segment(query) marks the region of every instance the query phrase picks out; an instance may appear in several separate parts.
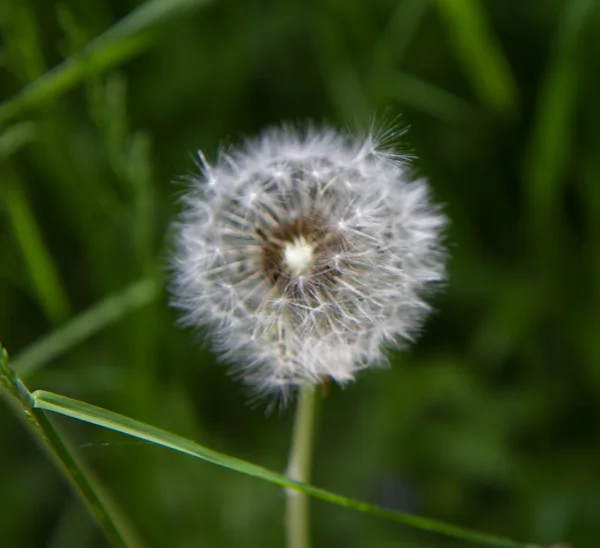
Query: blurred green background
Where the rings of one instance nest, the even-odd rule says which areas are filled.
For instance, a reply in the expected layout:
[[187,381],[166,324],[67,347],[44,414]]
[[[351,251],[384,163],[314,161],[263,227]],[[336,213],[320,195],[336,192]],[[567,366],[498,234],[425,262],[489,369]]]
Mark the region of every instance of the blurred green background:
[[[141,5],[133,0],[1,0],[0,11],[0,215],[0,337],[28,385],[78,398],[171,430],[219,450],[282,471],[286,463],[292,410],[265,416],[264,407],[249,408],[247,394],[230,379],[193,331],[179,329],[165,290],[170,229],[184,185],[179,178],[194,171],[193,155],[199,147],[212,159],[220,142],[235,142],[281,120],[324,120],[337,127],[366,128],[373,117],[410,126],[401,147],[418,156],[417,171],[426,176],[450,217],[450,279],[420,340],[406,353],[392,355],[392,368],[365,372],[346,390],[335,388],[321,401],[313,482],[328,489],[391,507],[541,544],[567,541],[575,548],[596,547],[600,542],[600,12],[594,0],[289,0],[153,0],[53,74],[44,74]],[[283,543],[283,493],[272,485],[72,420],[54,417],[125,509],[150,547],[276,547]],[[0,546],[10,548],[104,547],[106,542],[87,512],[8,407],[0,402]],[[466,543],[424,533],[313,500],[314,547],[459,547]],[[31,365],[40,355],[18,354],[80,313],[118,293],[85,321],[109,324],[78,344],[68,344],[73,328],[57,333],[67,348],[37,368]]]

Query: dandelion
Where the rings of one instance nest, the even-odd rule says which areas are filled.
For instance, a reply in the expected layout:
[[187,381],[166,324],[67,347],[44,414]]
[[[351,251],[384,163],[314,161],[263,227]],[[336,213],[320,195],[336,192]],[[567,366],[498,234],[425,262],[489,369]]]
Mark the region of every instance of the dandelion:
[[329,378],[343,384],[353,379],[358,369],[386,363],[385,348],[412,340],[430,308],[423,299],[429,287],[445,278],[444,253],[440,238],[447,219],[429,202],[427,181],[411,179],[408,158],[386,146],[386,136],[368,135],[361,139],[329,129],[300,131],[284,127],[271,129],[237,149],[221,153],[215,165],[209,164],[200,152],[201,177],[193,177],[178,228],[179,250],[175,260],[174,304],[185,311],[185,323],[207,326],[214,345],[224,360],[235,363],[238,375],[261,392],[286,391],[300,385],[318,384]]

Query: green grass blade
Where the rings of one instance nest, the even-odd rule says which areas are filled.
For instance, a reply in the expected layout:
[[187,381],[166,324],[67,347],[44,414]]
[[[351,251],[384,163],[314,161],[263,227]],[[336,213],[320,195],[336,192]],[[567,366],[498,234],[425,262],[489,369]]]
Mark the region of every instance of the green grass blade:
[[428,531],[442,534],[459,539],[499,548],[526,548],[524,544],[512,540],[494,536],[434,520],[390,510],[368,503],[338,495],[317,487],[293,480],[283,475],[262,467],[210,449],[178,435],[98,407],[54,393],[39,390],[33,393],[34,408],[51,411],[156,444],[269,482],[287,488],[295,489],[322,500],[358,511]]
[[34,122],[28,121],[22,121],[8,128],[2,133],[0,135],[0,160],[10,157],[13,154],[17,152],[25,145],[32,142],[36,139],[36,127]]
[[47,248],[32,211],[17,171],[6,159],[3,163],[0,159],[0,164],[5,170],[4,188],[2,194],[4,205],[11,223],[15,238],[22,253],[32,286],[42,309],[49,320],[54,323],[59,323],[65,320],[69,314],[69,302],[58,272],[50,252]]
[[213,0],[149,0],[137,8],[98,37],[93,40],[78,53],[68,58],[60,64],[34,81],[15,96],[0,105],[0,125],[29,109],[39,106],[61,95],[89,76],[98,74],[120,64],[148,48],[159,34],[155,31],[170,19],[187,14],[194,9],[207,5]]
[[311,36],[319,65],[321,76],[330,99],[331,104],[337,111],[341,119],[345,119],[355,123],[367,120],[371,113],[372,108],[365,94],[363,79],[357,69],[355,61],[349,51],[338,20],[326,13],[320,12],[315,19],[315,25],[311,32]]
[[589,19],[590,11],[599,4],[594,0],[573,0],[565,4],[565,12],[561,20],[561,28],[556,39],[554,52],[548,67],[541,92],[525,166],[525,177],[529,194],[530,205],[538,232],[544,232],[553,215],[553,210],[560,199],[561,184],[571,151],[572,127],[581,67],[579,61],[579,47],[583,27]]
[[13,368],[23,377],[34,372],[52,360],[88,338],[132,312],[155,301],[159,294],[160,288],[159,283],[153,278],[147,278],[136,282],[119,293],[110,296],[80,314],[61,327],[53,331],[26,349],[13,360]]
[[416,110],[430,115],[443,121],[454,124],[477,113],[476,108],[463,99],[422,79],[409,74],[397,71],[389,71],[381,80],[379,94],[383,97],[390,98]]
[[0,395],[12,396],[9,400],[10,406],[15,409],[20,418],[25,418],[28,428],[36,440],[49,454],[57,466],[86,504],[90,512],[101,527],[112,546],[122,548],[131,548],[144,546],[133,529],[90,471],[81,458],[76,455],[60,432],[47,416],[43,409],[34,406],[34,397],[20,380],[8,363],[8,353],[0,344]]
[[382,35],[381,39],[375,44],[373,51],[373,63],[377,70],[402,63],[425,15],[430,7],[432,0],[403,0],[398,2]]
[[484,10],[479,0],[437,0],[438,8],[446,22],[456,54],[468,76],[482,103],[497,111],[506,115],[510,115],[516,112],[518,104],[517,87],[513,74],[496,38],[489,27]]

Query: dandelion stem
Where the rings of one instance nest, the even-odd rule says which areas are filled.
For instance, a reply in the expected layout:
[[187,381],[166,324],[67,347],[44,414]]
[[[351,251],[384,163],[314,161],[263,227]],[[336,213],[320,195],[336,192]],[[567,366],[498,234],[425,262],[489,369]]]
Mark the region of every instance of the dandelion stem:
[[[310,482],[311,459],[313,442],[313,435],[315,411],[315,390],[313,386],[306,384],[300,390],[294,423],[287,473],[289,477],[295,480],[306,483]],[[286,510],[286,548],[309,548],[310,544],[309,507],[309,499],[305,493],[290,488],[286,490],[287,501]]]

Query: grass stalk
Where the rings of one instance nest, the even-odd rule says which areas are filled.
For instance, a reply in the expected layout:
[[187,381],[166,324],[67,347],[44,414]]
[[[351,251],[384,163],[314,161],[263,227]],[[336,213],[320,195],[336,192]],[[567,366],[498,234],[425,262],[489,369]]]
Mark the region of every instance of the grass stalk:
[[13,395],[9,402],[21,418],[25,417],[32,435],[49,454],[59,469],[74,489],[81,497],[92,515],[104,532],[111,546],[122,548],[136,548],[144,546],[120,511],[115,505],[82,460],[75,453],[57,427],[50,420],[43,409],[34,406],[34,399],[32,394],[17,376],[8,363],[8,354],[4,348],[0,346],[0,385],[7,389],[1,393]]
[[122,291],[109,296],[77,315],[64,325],[54,330],[37,341],[20,353],[12,361],[12,366],[18,373],[21,378],[30,375],[54,359],[60,356],[97,333],[120,320],[125,316],[155,301],[159,295],[160,287],[157,281],[152,278],[143,278],[133,283]]

